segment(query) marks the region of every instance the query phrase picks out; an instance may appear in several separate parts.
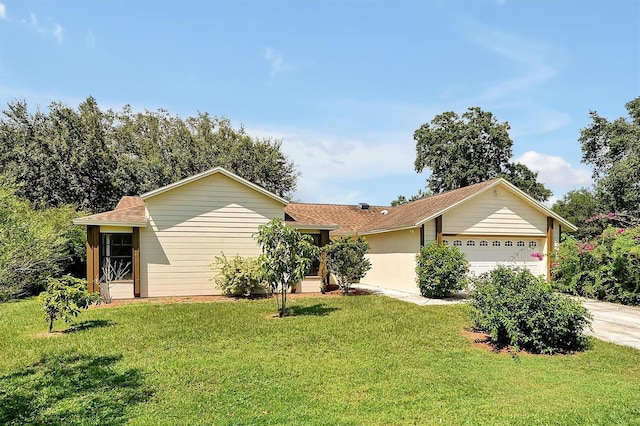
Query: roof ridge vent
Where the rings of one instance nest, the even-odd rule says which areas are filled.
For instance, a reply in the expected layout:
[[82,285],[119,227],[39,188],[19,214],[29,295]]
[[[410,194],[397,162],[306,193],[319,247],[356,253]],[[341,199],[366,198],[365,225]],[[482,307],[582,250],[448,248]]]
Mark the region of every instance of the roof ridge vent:
[[368,203],[359,203],[359,208],[362,210],[369,210],[370,207]]

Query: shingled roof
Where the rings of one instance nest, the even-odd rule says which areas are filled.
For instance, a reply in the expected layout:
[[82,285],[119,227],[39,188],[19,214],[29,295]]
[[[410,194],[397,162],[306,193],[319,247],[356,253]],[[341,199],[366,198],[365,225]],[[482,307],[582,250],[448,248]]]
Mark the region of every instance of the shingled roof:
[[378,217],[377,220],[369,222],[366,226],[359,230],[365,233],[412,227],[420,225],[424,222],[431,219],[470,197],[497,183],[501,179],[494,179],[488,181],[472,185],[403,204],[389,209],[388,214]]
[[499,184],[508,187],[533,206],[545,214],[555,218],[565,227],[570,230],[576,230],[575,226],[548,209],[502,178],[498,178],[446,192],[393,207],[373,206],[367,210],[354,205],[300,204],[291,203],[285,207],[285,211],[290,217],[293,223],[301,219],[309,228],[311,224],[333,224],[338,227],[333,234],[367,234],[416,227],[442,214],[463,202]]
[[382,212],[390,207],[370,206],[365,209],[358,205],[307,204],[291,203],[284,207],[287,217],[286,223],[293,226],[300,227],[324,229],[333,229],[333,234],[348,235],[353,235],[365,227],[371,222],[382,216]]
[[145,227],[147,223],[145,204],[143,200],[137,196],[123,196],[114,210],[87,216],[75,219],[73,223],[79,225],[105,225],[130,226]]

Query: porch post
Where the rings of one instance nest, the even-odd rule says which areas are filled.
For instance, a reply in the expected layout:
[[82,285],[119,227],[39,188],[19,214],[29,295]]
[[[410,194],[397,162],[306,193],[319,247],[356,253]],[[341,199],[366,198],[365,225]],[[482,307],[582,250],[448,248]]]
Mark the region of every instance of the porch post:
[[93,225],[87,225],[87,240],[86,245],[87,253],[87,257],[86,261],[87,265],[87,283],[89,292],[99,292],[99,276],[100,266],[99,247],[100,227]]
[[547,235],[546,239],[547,245],[547,251],[546,255],[547,261],[546,269],[547,277],[547,281],[551,281],[552,254],[555,249],[553,227],[554,229],[554,219],[551,217],[547,217]]
[[438,246],[442,245],[443,237],[443,228],[442,215],[436,217],[435,221],[436,243]]
[[132,242],[133,256],[133,267],[132,272],[134,284],[134,297],[140,297],[140,231],[139,227],[134,227],[133,230]]

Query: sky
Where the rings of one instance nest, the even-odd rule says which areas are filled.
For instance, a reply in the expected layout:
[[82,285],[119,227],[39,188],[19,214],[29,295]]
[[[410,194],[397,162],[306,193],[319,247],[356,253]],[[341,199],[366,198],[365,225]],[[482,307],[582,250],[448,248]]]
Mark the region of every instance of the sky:
[[592,185],[590,167],[581,163],[580,130],[590,124],[589,110],[611,119],[626,116],[625,103],[640,95],[640,2],[636,0],[481,0],[415,1],[316,0],[281,1],[43,0],[0,0],[0,108],[17,99],[25,99],[30,106],[45,109],[53,101],[75,107],[92,95],[102,109],[118,110],[127,105],[138,111],[164,109],[183,118],[201,112],[226,117],[254,137],[280,139],[284,153],[296,164],[300,174],[294,200],[305,202],[387,205],[399,195],[410,196],[425,188],[428,171],[416,174],[414,130],[444,111],[462,112],[475,105],[510,124],[514,158],[539,173],[539,180],[553,191],[552,203],[570,190]]

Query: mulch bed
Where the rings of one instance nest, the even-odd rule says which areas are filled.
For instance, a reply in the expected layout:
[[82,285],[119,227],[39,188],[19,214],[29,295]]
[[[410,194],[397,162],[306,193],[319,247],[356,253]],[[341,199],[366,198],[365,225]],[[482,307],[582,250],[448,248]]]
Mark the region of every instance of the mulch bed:
[[[122,299],[113,300],[110,304],[106,304],[102,303],[98,305],[92,305],[89,309],[97,309],[109,307],[115,307],[124,305],[146,303],[164,304],[179,303],[227,302],[238,302],[248,300],[254,300],[271,298],[273,296],[254,296],[250,298],[238,297],[232,297],[220,295],[214,295],[210,296],[194,296],[172,297],[161,297]],[[330,297],[345,297],[340,290],[332,290],[324,293],[318,292],[292,293],[287,293],[287,299],[321,298]],[[359,296],[370,295],[374,293],[359,289],[351,289],[349,296]]]
[[[482,349],[496,353],[513,353],[508,346],[498,345],[492,342],[489,335],[483,332],[476,331],[472,330],[463,330],[463,335],[468,339],[473,342],[474,346]],[[526,353],[526,351],[522,351],[520,352]]]

